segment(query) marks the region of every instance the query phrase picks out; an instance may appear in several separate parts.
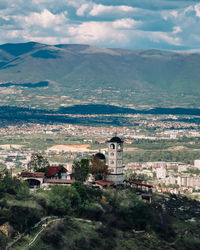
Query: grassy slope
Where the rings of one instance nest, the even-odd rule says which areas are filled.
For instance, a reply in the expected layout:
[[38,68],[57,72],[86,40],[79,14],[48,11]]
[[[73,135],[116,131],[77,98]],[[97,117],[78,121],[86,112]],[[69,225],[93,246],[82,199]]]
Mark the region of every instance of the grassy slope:
[[[13,250],[25,249],[29,249],[31,250],[36,249],[40,250],[45,249],[51,250],[58,249],[62,250],[67,249],[73,250],[78,249],[92,249],[96,250],[105,249],[113,249],[117,250],[124,249],[128,250],[133,249],[140,250],[147,249],[151,250],[158,249],[158,250],[180,249],[189,249],[197,247],[200,242],[196,236],[198,226],[193,225],[189,223],[184,223],[183,221],[175,220],[173,226],[178,234],[177,238],[167,241],[159,237],[159,235],[152,231],[137,233],[129,231],[123,231],[115,228],[111,228],[107,231],[99,222],[95,222],[77,221],[72,218],[70,221],[53,223],[46,228],[38,237],[36,241],[29,248],[28,245],[32,238],[27,236],[21,241],[13,247]],[[188,231],[190,231],[196,234],[189,235]],[[186,237],[183,242],[182,237]]]
[[[30,232],[11,249],[53,249],[115,249],[198,249],[200,242],[199,238],[200,202],[182,196],[153,194],[153,201],[151,205],[146,205],[134,194],[134,190],[106,190],[101,197],[94,193],[96,201],[86,205],[85,209],[78,215],[76,210],[66,210],[63,214],[67,220],[57,221],[49,225],[39,236],[35,242],[31,247],[27,247],[28,243],[34,238],[35,234],[41,230],[41,227],[36,230]],[[53,189],[50,191],[41,191],[28,196],[22,200],[22,191],[16,195],[6,195],[6,200],[10,200],[7,204],[1,200],[1,207],[4,207],[4,211],[10,208],[15,213],[15,217],[11,212],[9,219],[11,225],[17,228],[22,232],[27,228],[23,221],[29,220],[34,217],[35,223],[48,212],[57,210],[48,210],[48,200],[51,201]],[[73,215],[73,211],[75,212],[74,216],[83,218],[81,221],[69,216]],[[65,187],[61,188],[57,188],[56,190],[64,191]],[[61,198],[61,193],[57,192],[57,196]],[[142,232],[137,232],[134,230],[145,230]],[[87,192],[91,194],[91,190],[88,189]],[[82,194],[86,201],[87,197]],[[7,216],[4,212],[5,221]],[[70,190],[74,192],[72,187]],[[1,216],[3,211],[1,208]],[[20,227],[23,223],[23,228]]]

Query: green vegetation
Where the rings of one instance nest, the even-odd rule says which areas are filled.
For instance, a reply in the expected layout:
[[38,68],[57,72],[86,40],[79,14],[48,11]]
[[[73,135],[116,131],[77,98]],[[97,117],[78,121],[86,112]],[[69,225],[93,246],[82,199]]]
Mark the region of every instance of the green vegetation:
[[[123,172],[126,172],[124,173],[125,175],[125,180],[131,181],[135,181],[144,182],[148,180],[152,180],[152,177],[147,176],[149,175],[143,174],[138,174],[132,171],[134,170],[131,169],[129,169]],[[157,174],[153,173],[155,177],[155,175]]]
[[91,160],[90,173],[94,176],[95,180],[100,180],[105,179],[105,178],[109,173],[108,167],[104,161],[100,159],[96,156],[94,156],[96,155],[92,156]]
[[[134,148],[134,150],[124,152],[124,160],[125,164],[132,162],[162,161],[175,161],[188,163],[193,164],[195,159],[200,159],[200,138],[186,138],[184,137],[179,139],[173,140],[150,140],[140,139],[134,140],[133,144],[126,145],[125,143],[125,148]],[[54,145],[78,145],[88,143],[88,139],[87,136],[72,136],[68,135],[64,136],[60,133],[51,135],[45,134],[39,134],[25,135],[21,134],[13,135],[1,135],[0,142],[2,144],[11,144],[24,145],[24,150],[32,150],[36,152],[40,151],[47,159],[49,161],[56,161],[62,163],[69,161],[73,162],[74,158],[72,152],[61,152],[58,154],[50,153],[47,158],[44,151]],[[95,135],[91,137],[92,142],[89,142],[91,145],[90,149],[96,149],[106,148],[108,144],[99,144],[95,143],[96,137]],[[83,157],[88,157],[90,153],[85,153],[84,156],[78,152],[76,157],[79,161]],[[3,169],[4,165],[0,165],[1,166]]]
[[186,150],[160,150],[134,150],[136,151],[126,152],[124,154],[125,163],[132,162],[139,162],[158,161],[177,162],[183,162],[194,165],[194,160],[200,158],[200,151]]
[[[29,193],[28,187],[15,178],[11,178],[7,172],[1,179],[0,184],[0,225],[8,222],[12,229],[7,236],[0,232],[0,239],[1,247],[5,248],[6,243],[11,240],[16,234],[26,232],[22,239],[15,244],[11,249],[58,249],[92,249],[181,249],[197,249],[200,243],[199,238],[200,206],[199,202],[182,196],[170,195],[163,195],[153,194],[153,201],[151,205],[143,203],[134,192],[134,189],[110,189],[102,191],[83,186],[80,182],[76,181],[70,187],[60,186],[53,186],[51,190],[39,190],[34,193]],[[58,216],[57,219],[50,218],[42,222],[35,229],[31,228],[45,216]],[[37,234],[38,235],[30,247],[27,246]],[[44,222],[49,225],[45,228],[41,227]]]
[[[131,144],[125,144],[124,159],[124,163],[135,162],[160,161],[175,161],[188,163],[193,164],[195,159],[200,159],[200,138],[188,138],[184,137],[179,139],[173,140],[167,139],[157,140],[137,139]],[[74,158],[73,153],[69,152],[60,152],[59,154],[51,153],[47,156],[44,151],[54,145],[70,145],[91,144],[90,149],[95,150],[103,149],[107,147],[107,143],[101,144],[96,143],[96,139],[101,136],[91,135],[89,142],[88,136],[83,136],[79,135],[75,136],[69,135],[68,134],[64,136],[58,132],[59,133],[50,134],[40,134],[38,133],[29,135],[19,134],[13,135],[9,134],[5,135],[1,135],[0,142],[2,145],[6,144],[10,144],[23,145],[22,149],[27,150],[32,150],[37,153],[38,152],[44,156],[48,161],[61,162],[59,163],[73,162]],[[90,152],[86,152],[83,156],[82,153],[77,153],[76,157],[78,161],[79,160],[84,157],[85,158],[90,156],[92,154]],[[12,161],[12,158],[7,157],[7,161]],[[0,167],[5,167],[1,163]],[[19,151],[16,149],[12,149],[14,150]],[[14,163],[17,165],[17,162]],[[132,148],[135,150],[131,150]]]
[[72,168],[73,170],[73,174],[75,179],[81,182],[84,182],[87,178],[89,174],[89,160],[87,159],[82,159],[79,161],[74,161]]
[[36,154],[32,155],[30,160],[28,164],[28,169],[36,172],[45,172],[48,167],[50,166],[48,160],[41,155],[39,154]]

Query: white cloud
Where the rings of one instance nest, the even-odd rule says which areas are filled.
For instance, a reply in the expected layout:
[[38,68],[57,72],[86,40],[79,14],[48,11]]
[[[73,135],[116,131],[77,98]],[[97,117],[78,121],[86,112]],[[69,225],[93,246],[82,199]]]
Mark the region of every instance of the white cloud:
[[1,18],[6,21],[9,21],[10,19],[11,18],[7,15],[4,15],[6,14],[2,11],[0,11],[0,18]]
[[182,30],[180,26],[174,26],[173,28],[173,32],[171,33],[176,34],[182,32]]
[[191,14],[193,17],[194,15],[199,18],[200,18],[200,3],[199,3],[195,5],[191,5],[184,9],[183,14]]
[[81,4],[85,3],[86,2],[88,1],[86,0],[66,0],[68,1],[64,0],[65,4],[76,8],[79,8]]
[[54,2],[54,0],[33,0],[33,3],[36,4],[42,4],[47,3]]
[[126,40],[126,37],[123,32],[119,32],[118,30],[113,29],[112,24],[113,23],[107,22],[96,22],[92,21],[90,22],[85,22],[79,25],[69,27],[68,32],[68,33],[75,42],[84,43],[95,43],[93,42],[101,43],[106,42],[104,43],[111,44],[118,43],[119,41],[122,42]]
[[194,9],[196,13],[196,16],[200,18],[200,4],[198,4],[194,6]]
[[177,46],[181,45],[181,39],[179,37],[173,36],[167,33],[161,32],[152,32],[154,33],[150,34],[149,38],[153,40],[154,42],[159,43],[163,41],[168,43],[169,44]]
[[194,10],[193,6],[191,6],[193,5],[186,7],[183,12],[185,14]]
[[57,25],[65,23],[67,20],[66,16],[67,14],[66,12],[59,14],[55,15],[50,12],[49,10],[45,9],[40,13],[32,13],[27,16],[21,16],[15,17],[16,20],[21,22],[22,26],[26,27],[27,26],[39,26],[43,28],[51,27]]
[[87,9],[88,9],[90,5],[87,3],[83,4],[82,4],[80,8],[77,9],[76,14],[79,16],[84,16],[85,13]]
[[59,43],[86,43],[106,47],[116,47],[136,48],[141,47],[145,48],[158,46],[159,48],[172,49],[177,46],[184,46],[188,48],[195,48],[200,47],[199,43],[200,11],[200,4],[196,1],[171,1],[165,0],[161,1],[157,0],[124,1],[78,0],[6,0],[7,1],[0,0],[0,43],[11,42],[19,42],[32,40],[40,42],[52,44]]
[[8,31],[7,32],[7,36],[13,38],[11,39],[18,38],[20,36],[21,32],[20,30],[10,30]]
[[112,21],[112,26],[117,29],[119,28],[119,29],[121,28],[130,29],[134,27],[135,26],[141,22],[138,22],[130,18],[124,18],[122,19],[117,20],[113,22]]
[[179,17],[178,16],[178,11],[176,10],[174,10],[169,13],[175,18]]
[[99,16],[104,14],[116,12],[114,13],[120,13],[124,12],[126,13],[135,11],[136,9],[130,6],[120,5],[122,6],[107,6],[100,4],[95,4],[89,13],[92,16]]
[[65,44],[69,43],[69,39],[67,38],[62,38],[50,36],[45,37],[43,36],[31,36],[31,34],[26,34],[28,35],[25,35],[26,40],[29,41],[33,41],[45,44],[49,44],[53,45],[58,44]]

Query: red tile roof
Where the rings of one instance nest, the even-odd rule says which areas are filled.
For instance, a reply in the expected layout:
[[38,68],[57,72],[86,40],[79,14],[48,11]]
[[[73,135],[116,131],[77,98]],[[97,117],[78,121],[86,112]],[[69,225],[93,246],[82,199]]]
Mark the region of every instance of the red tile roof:
[[26,178],[44,178],[45,174],[46,173],[40,172],[33,172],[35,173],[31,172],[22,172],[21,175],[21,177]]
[[47,173],[46,171],[48,177],[53,176],[59,172],[64,172],[65,173],[68,171],[62,166],[51,166],[47,168]]
[[60,179],[45,179],[44,182],[45,183],[61,184],[70,184],[74,182],[74,180]]

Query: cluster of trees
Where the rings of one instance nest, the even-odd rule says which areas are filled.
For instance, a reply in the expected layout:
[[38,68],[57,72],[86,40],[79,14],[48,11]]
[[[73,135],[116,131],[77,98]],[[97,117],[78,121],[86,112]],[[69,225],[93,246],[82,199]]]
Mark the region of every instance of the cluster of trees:
[[58,216],[72,215],[75,214],[77,215],[81,213],[81,211],[85,209],[85,207],[89,206],[91,202],[91,197],[87,194],[86,190],[82,184],[81,182],[75,181],[70,187],[60,186],[56,185],[52,187],[50,191],[48,193],[48,199],[46,199],[44,203],[45,207],[48,212],[48,214],[52,214]]
[[36,172],[45,172],[46,170],[50,165],[47,159],[41,155],[39,154],[36,154],[32,155],[30,160],[28,164],[28,169],[30,170],[34,170]]
[[18,179],[16,177],[12,178],[9,172],[5,171],[7,172],[1,174],[0,179],[0,199],[4,199],[6,196],[6,194],[15,195],[18,200],[22,200],[28,198],[29,196],[29,188],[27,183],[26,182],[22,182]]
[[[42,217],[54,215],[63,217],[64,216],[78,216],[88,208],[94,201],[94,197],[100,195],[98,191],[87,192],[86,188],[82,184],[81,182],[74,182],[70,187],[62,186],[57,185],[53,186],[51,190],[40,190],[35,193],[30,193],[28,185],[26,182],[22,182],[16,178],[12,178],[10,174],[6,172],[7,173],[1,175],[0,182],[0,226],[8,222],[11,227],[13,231],[13,235],[17,235],[17,232],[22,233],[31,229]],[[0,231],[0,246],[5,246],[6,242],[6,238]]]
[[[179,249],[198,249],[199,242],[199,227],[198,223],[191,225],[189,222],[179,221],[179,218],[189,218],[186,210],[197,203],[187,199],[175,196],[166,197],[162,196],[160,200],[156,198],[151,206],[142,202],[133,192],[132,190],[116,190],[115,189],[103,191],[97,200],[92,199],[91,203],[85,207],[79,215],[83,218],[91,219],[93,221],[92,226],[93,233],[90,233],[85,236],[82,230],[87,230],[89,226],[85,224],[84,229],[81,229],[78,224],[73,221],[68,219],[59,224],[57,224],[45,231],[41,238],[48,246],[58,246],[62,249],[62,243],[65,242],[65,237],[67,234],[69,243],[70,249],[110,249],[124,249],[132,249],[131,246],[135,249],[164,249]],[[187,206],[184,212],[186,217],[183,217],[180,208],[186,200]],[[138,231],[144,230],[143,233],[137,234],[133,234],[133,231]],[[73,243],[69,238],[76,234],[77,231],[77,237],[73,239]],[[86,194],[91,198],[89,190],[85,188]],[[97,229],[95,226],[95,222],[101,221]],[[119,240],[120,238],[122,246],[119,248]],[[125,247],[127,242],[129,242],[129,247]],[[167,207],[162,206],[167,203]],[[192,210],[196,211],[194,206]],[[198,214],[195,218],[199,218]]]
[[152,178],[145,174],[138,174],[132,171],[134,170],[130,169],[126,171],[125,174],[125,179],[131,181],[138,181],[140,182],[145,181],[153,179]]
[[[74,160],[73,167],[73,174],[75,179],[81,182],[85,182],[89,175],[90,174],[92,174],[95,180],[99,180],[104,179],[109,173],[108,167],[105,162],[97,157],[98,156],[93,155],[90,160],[88,159],[83,159],[75,161]],[[50,165],[47,159],[41,155],[40,154],[36,154],[31,157],[30,163],[29,161],[28,165],[28,169],[37,172],[46,172],[47,169]]]
[[95,180],[100,180],[105,179],[105,178],[109,173],[108,167],[105,163],[105,162],[100,159],[96,156],[94,154],[89,162],[89,159],[82,159],[79,161],[75,161],[73,164],[73,170],[74,178],[79,181],[83,182],[88,178],[89,174],[92,174]]
[[[55,185],[49,190],[39,190],[34,193],[29,193],[28,187],[17,179],[11,177],[7,172],[1,177],[0,184],[0,226],[8,221],[15,231],[21,233],[28,230],[44,216],[58,216],[62,218],[77,217],[94,221],[100,222],[98,230],[95,229],[91,240],[75,239],[74,246],[80,246],[80,242],[84,242],[89,248],[96,244],[92,241],[98,242],[98,236],[102,239],[100,245],[104,248],[114,248],[119,234],[123,235],[123,241],[131,238],[132,242],[138,243],[133,236],[133,230],[144,230],[156,240],[156,242],[162,241],[166,245],[175,247],[180,246],[179,250],[185,243],[188,246],[195,246],[200,243],[198,239],[199,235],[199,224],[200,218],[199,214],[200,208],[200,203],[183,197],[173,196],[168,197],[162,196],[154,197],[152,206],[142,202],[132,189],[109,189],[104,191],[96,190],[85,186],[79,181],[75,181],[70,187]],[[62,242],[63,236],[63,232],[70,231],[73,236],[77,229],[70,225],[71,222],[67,221],[64,228],[59,226],[53,231],[50,229],[45,230],[41,238],[44,244],[55,246],[56,242],[59,244],[59,238]],[[190,228],[189,235],[195,241],[192,242],[185,238],[185,232],[190,225],[188,221],[183,228],[178,228],[178,224],[182,219],[182,223],[191,218],[195,218],[198,222]],[[5,246],[7,238],[0,233],[0,245]],[[84,167],[88,166],[87,161],[82,161]]]

